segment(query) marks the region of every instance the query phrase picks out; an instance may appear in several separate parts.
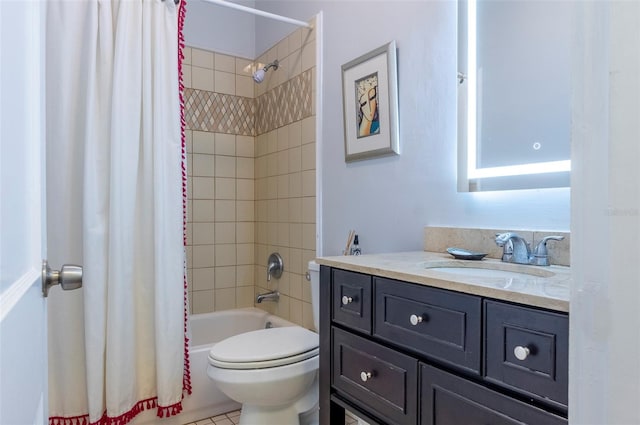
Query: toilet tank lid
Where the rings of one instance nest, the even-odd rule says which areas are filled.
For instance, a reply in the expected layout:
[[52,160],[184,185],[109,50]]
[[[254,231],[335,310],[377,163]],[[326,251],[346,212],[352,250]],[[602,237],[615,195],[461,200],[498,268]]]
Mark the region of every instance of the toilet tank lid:
[[209,353],[209,357],[215,360],[232,363],[257,362],[279,359],[294,356],[317,348],[319,343],[318,335],[313,332],[299,326],[290,326],[257,330],[244,333],[230,337],[214,345]]
[[314,260],[312,260],[308,262],[308,269],[311,271],[319,271],[320,267],[320,265]]

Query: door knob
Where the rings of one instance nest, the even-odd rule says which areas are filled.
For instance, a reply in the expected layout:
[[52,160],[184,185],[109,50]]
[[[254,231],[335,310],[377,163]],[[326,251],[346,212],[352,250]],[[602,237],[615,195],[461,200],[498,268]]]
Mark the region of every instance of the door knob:
[[83,272],[81,266],[65,264],[60,270],[52,270],[49,266],[47,260],[43,260],[42,273],[42,288],[43,296],[47,298],[49,289],[59,283],[63,290],[73,290],[82,287],[82,276]]

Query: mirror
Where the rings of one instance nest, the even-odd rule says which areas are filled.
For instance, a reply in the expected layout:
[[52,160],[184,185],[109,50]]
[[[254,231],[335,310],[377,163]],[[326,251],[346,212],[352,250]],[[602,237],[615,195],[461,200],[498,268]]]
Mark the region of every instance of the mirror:
[[569,187],[571,114],[570,43],[575,2],[560,1],[458,0],[458,191],[469,191]]

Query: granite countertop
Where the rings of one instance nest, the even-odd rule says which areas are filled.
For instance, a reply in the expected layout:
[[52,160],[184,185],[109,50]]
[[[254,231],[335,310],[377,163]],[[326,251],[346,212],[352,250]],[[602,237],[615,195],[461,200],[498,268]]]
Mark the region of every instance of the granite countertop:
[[[447,254],[421,251],[383,254],[370,254],[358,256],[344,256],[320,257],[316,259],[319,264],[338,268],[450,290],[565,312],[569,312],[569,296],[571,281],[571,272],[569,267],[559,266],[540,267],[505,263],[495,259],[486,259],[479,261],[456,260]],[[485,268],[531,273],[521,277],[486,277],[438,271],[438,267],[462,267]]]

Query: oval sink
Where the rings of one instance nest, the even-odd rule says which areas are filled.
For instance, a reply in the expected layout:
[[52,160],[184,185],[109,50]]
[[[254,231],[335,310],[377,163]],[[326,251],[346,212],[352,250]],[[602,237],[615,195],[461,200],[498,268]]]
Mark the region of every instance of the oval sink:
[[437,268],[433,268],[434,271],[459,275],[487,278],[522,278],[541,277],[539,276],[530,274],[511,271],[481,268],[465,267],[441,267]]
[[459,262],[455,261],[440,261],[428,262],[424,264],[425,268],[438,272],[465,276],[469,277],[490,278],[530,278],[534,277],[545,278],[549,278],[555,276],[554,272],[544,268],[538,267],[508,263],[492,262],[480,262],[476,263],[466,262]]

